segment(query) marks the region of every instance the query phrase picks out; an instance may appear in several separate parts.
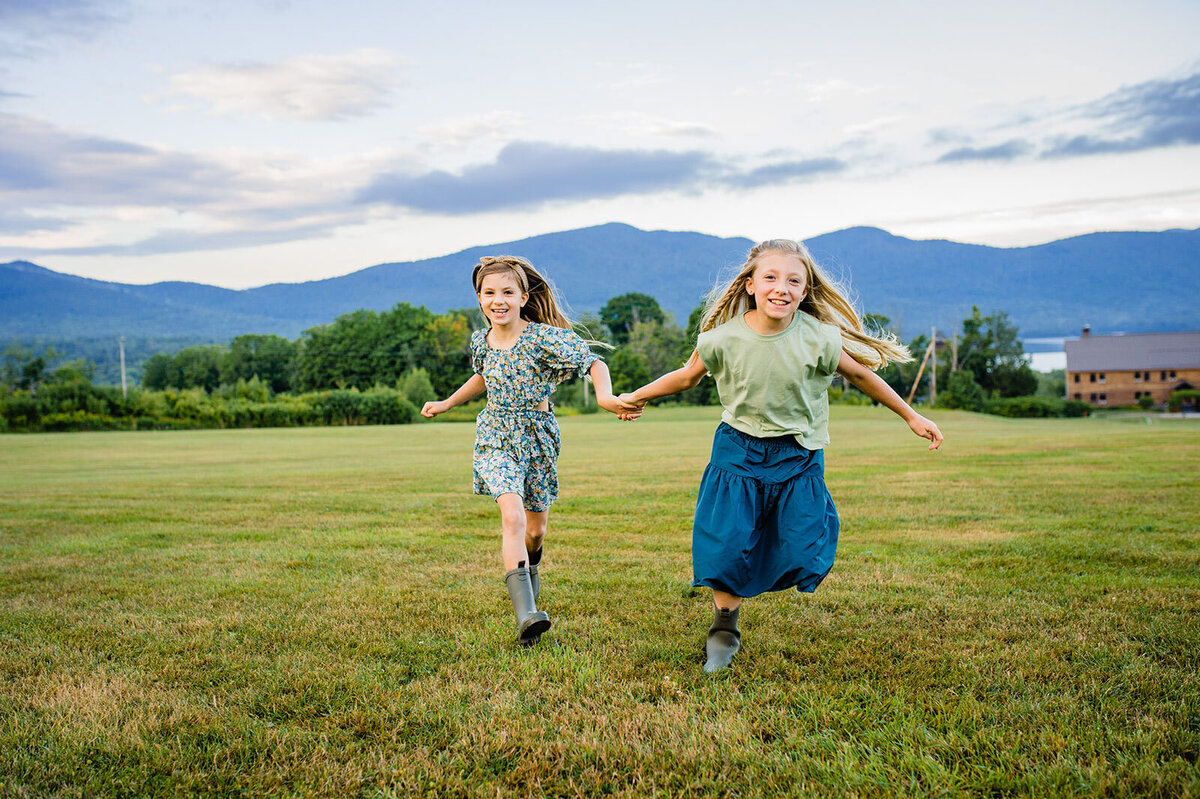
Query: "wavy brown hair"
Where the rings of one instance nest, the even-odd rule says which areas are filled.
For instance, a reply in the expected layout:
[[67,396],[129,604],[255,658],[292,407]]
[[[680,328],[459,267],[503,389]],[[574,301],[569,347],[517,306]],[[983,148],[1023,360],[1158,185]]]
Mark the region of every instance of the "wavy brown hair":
[[520,312],[520,316],[528,320],[567,329],[572,329],[572,322],[559,306],[554,287],[526,260],[516,256],[484,256],[473,270],[472,279],[476,294],[481,292],[483,278],[492,274],[511,273],[524,294],[528,295],[528,300]]
[[803,244],[792,240],[776,239],[762,242],[754,246],[737,274],[726,284],[719,283],[710,293],[700,328],[701,333],[756,308],[755,297],[746,291],[746,282],[754,273],[759,261],[764,255],[779,254],[793,257],[804,266],[806,295],[797,309],[823,322],[837,326],[841,332],[843,349],[855,360],[873,369],[881,368],[891,362],[906,362],[914,360],[907,348],[891,333],[867,333],[856,309],[846,297],[847,291],[827,276],[815,262]]

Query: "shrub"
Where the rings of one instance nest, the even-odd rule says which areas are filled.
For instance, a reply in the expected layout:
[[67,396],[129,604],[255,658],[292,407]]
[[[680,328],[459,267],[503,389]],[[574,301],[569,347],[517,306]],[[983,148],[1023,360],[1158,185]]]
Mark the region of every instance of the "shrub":
[[1065,417],[1080,417],[1088,415],[1092,409],[1087,403],[1076,400],[1064,400],[1059,398],[1032,395],[1019,397],[992,399],[987,405],[987,413],[1009,417],[1030,418]]
[[361,395],[361,411],[363,420],[368,424],[405,424],[414,422],[419,413],[416,407],[397,390],[377,386]]
[[290,407],[284,403],[276,402],[255,403],[252,409],[255,421],[255,426],[262,427],[281,427],[292,426],[296,424],[295,418]]
[[320,393],[315,406],[318,417],[326,424],[335,424],[344,425],[360,423],[363,413],[361,395],[356,388],[347,390],[342,389]]
[[864,394],[855,389],[847,388],[835,388],[831,387],[828,391],[828,398],[830,403],[835,404],[854,406],[863,406],[872,404],[872,400]]
[[42,412],[39,402],[26,391],[18,390],[6,397],[3,402],[2,409],[3,415],[12,429],[36,429],[40,422]]
[[946,389],[938,395],[937,406],[952,409],[960,409],[978,412],[984,411],[987,406],[987,399],[983,388],[975,381],[973,373],[969,370],[958,370],[951,373],[948,380]]
[[1064,411],[1063,416],[1067,417],[1078,418],[1089,416],[1092,411],[1091,405],[1084,401],[1071,399],[1064,401]]
[[1153,398],[1147,394],[1138,398],[1136,402],[1139,407],[1143,409],[1149,409],[1154,405]]
[[117,420],[109,416],[90,413],[82,410],[77,410],[67,413],[53,413],[43,416],[41,420],[42,429],[48,431],[82,431],[107,430],[118,429],[120,426]]
[[403,394],[407,400],[419,409],[427,402],[437,399],[428,370],[418,367],[404,372],[397,382],[397,387]]
[[1194,411],[1200,403],[1200,390],[1191,389],[1172,391],[1168,400],[1168,407],[1173,412],[1179,411],[1185,406],[1189,406]]

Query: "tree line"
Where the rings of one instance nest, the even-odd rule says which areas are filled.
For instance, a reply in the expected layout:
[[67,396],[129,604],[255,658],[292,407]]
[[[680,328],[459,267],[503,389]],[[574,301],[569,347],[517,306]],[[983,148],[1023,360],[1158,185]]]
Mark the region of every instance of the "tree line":
[[[141,386],[124,395],[119,388],[94,385],[92,366],[82,359],[51,369],[54,353],[9,346],[0,375],[0,430],[122,429],[400,423],[418,420],[417,409],[426,401],[449,394],[471,375],[468,350],[471,333],[487,324],[478,309],[466,308],[437,313],[401,302],[388,311],[358,310],[304,332],[298,339],[255,334],[236,337],[227,345],[194,346],[149,357],[141,364]],[[918,361],[887,366],[879,375],[902,396],[928,401],[936,371],[937,406],[1021,416],[1083,415],[1089,406],[1063,399],[1063,378],[1040,379],[1026,362],[1017,329],[1002,310],[985,315],[976,306],[955,334],[956,348],[939,346],[922,371],[919,360],[930,344],[926,333],[907,342]],[[628,293],[610,299],[598,314],[584,314],[575,327],[581,335],[602,345],[616,388],[627,391],[686,362],[694,347],[704,307],[698,304],[682,328],[648,294]],[[571,381],[556,392],[555,405],[570,412],[589,412],[585,390],[580,381]],[[708,379],[690,391],[666,401],[698,405],[716,404],[715,384]],[[867,397],[839,381],[829,395],[834,402],[869,403]],[[875,331],[888,332],[891,322],[884,315],[866,314],[863,321]],[[451,418],[470,418],[472,405]]]

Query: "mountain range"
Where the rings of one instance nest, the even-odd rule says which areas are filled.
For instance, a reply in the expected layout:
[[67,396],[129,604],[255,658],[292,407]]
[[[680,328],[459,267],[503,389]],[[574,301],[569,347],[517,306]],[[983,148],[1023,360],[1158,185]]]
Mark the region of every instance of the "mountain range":
[[[381,264],[331,279],[237,290],[177,281],[143,285],[106,282],[59,273],[22,260],[0,265],[0,338],[43,341],[108,337],[186,337],[222,342],[244,333],[273,333],[294,339],[304,330],[359,308],[384,310],[402,301],[439,311],[474,304],[469,272],[481,255],[507,253],[526,257],[555,282],[574,312],[597,311],[611,297],[635,290],[652,296],[683,325],[708,288],[740,265],[753,242],[688,232],[644,231],[624,224],[614,223],[464,250],[432,259]],[[1094,233],[1031,247],[1001,248],[936,240],[910,240],[873,227],[855,227],[811,238],[806,245],[831,276],[849,283],[862,310],[885,314],[907,339],[930,328],[955,329],[975,304],[983,311],[1005,310],[1025,337],[1075,336],[1086,323],[1095,333],[1200,329],[1200,230]]]

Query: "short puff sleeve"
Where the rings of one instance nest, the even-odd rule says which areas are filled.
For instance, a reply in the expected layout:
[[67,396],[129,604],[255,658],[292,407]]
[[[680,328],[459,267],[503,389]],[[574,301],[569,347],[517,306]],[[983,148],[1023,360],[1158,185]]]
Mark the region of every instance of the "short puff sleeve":
[[484,363],[488,348],[486,342],[486,338],[487,330],[476,330],[471,335],[469,347],[469,351],[471,366],[474,372],[483,375]]
[[588,375],[591,365],[601,359],[590,350],[587,343],[574,331],[549,325],[539,325],[533,344],[534,357],[544,375],[555,383],[560,383],[575,376],[584,377]]
[[817,371],[823,375],[831,375],[835,373],[839,363],[842,350],[842,339],[840,329],[834,325],[822,323],[820,327],[821,339],[821,350],[817,364]]

